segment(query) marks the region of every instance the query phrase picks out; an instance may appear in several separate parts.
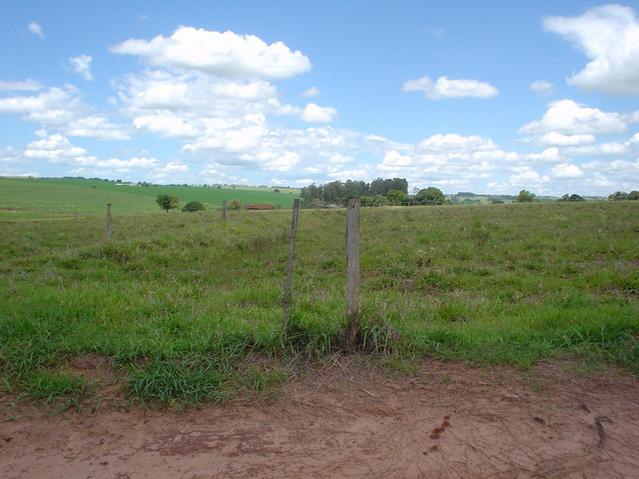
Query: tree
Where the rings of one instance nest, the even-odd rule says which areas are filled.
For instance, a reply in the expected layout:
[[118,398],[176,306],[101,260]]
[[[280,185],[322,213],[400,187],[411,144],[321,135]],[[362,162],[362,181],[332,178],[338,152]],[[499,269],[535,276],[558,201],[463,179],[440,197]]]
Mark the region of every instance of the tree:
[[202,211],[206,210],[204,204],[198,201],[192,201],[188,203],[182,208],[183,213],[184,212],[190,212]]
[[160,206],[159,207],[167,212],[172,209],[179,207],[179,202],[178,198],[172,195],[163,194],[159,194],[156,199],[156,203]]
[[376,195],[374,198],[373,202],[373,206],[388,206],[389,203],[387,197],[383,195]]
[[632,190],[628,195],[628,199],[631,200],[639,200],[639,191],[636,190]]
[[307,207],[311,207],[312,204],[317,204],[318,201],[321,201],[323,189],[321,185],[319,187],[313,183],[305,187],[302,188],[300,194],[302,201],[303,206]]
[[526,190],[521,190],[518,195],[515,201],[521,203],[531,202],[535,201],[535,194],[530,192]]
[[374,202],[374,197],[368,195],[364,195],[360,197],[361,203],[361,205],[364,206],[372,206]]
[[610,195],[609,194],[608,200],[613,201],[619,201],[626,200],[630,199],[628,193],[620,191],[618,191],[614,193]]
[[445,203],[446,199],[444,195],[441,190],[435,187],[430,187],[421,190],[415,195],[415,199],[419,204],[434,205],[440,205]]
[[585,199],[579,195],[577,194],[573,194],[571,195],[565,194],[557,201],[564,202],[578,202],[585,201]]
[[407,196],[405,192],[400,190],[390,190],[386,195],[390,204],[393,205],[401,205],[407,198]]
[[228,207],[229,210],[240,210],[242,206],[240,201],[236,199],[234,199],[229,202],[227,207]]

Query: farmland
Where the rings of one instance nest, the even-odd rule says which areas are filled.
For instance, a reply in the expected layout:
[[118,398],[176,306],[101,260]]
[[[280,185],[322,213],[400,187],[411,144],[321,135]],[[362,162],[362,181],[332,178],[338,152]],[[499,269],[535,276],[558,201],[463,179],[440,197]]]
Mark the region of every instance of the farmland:
[[[228,399],[242,391],[266,390],[283,382],[299,364],[342,351],[345,322],[344,283],[344,210],[302,210],[300,219],[291,321],[285,336],[280,335],[281,299],[287,255],[290,211],[232,211],[224,225],[217,211],[124,214],[114,207],[113,241],[105,242],[103,216],[82,216],[64,221],[6,221],[0,224],[0,362],[4,393],[51,403],[76,404],[102,396],[115,387],[126,400],[149,404],[191,404]],[[545,359],[570,358],[591,366],[614,364],[639,373],[639,247],[639,209],[631,202],[574,203],[371,208],[361,209],[361,304],[359,348],[372,359],[395,368],[409,368],[412,360],[426,357],[477,364],[511,364],[525,369]],[[96,357],[109,371],[108,379],[81,373],[77,363]]]
[[199,201],[212,208],[221,206],[223,200],[238,199],[242,204],[255,203],[268,203],[286,208],[290,206],[299,191],[292,189],[281,189],[281,193],[275,193],[272,189],[240,187],[155,186],[139,186],[99,180],[72,179],[0,178],[0,220],[43,219],[61,219],[84,215],[103,214],[107,202],[112,202],[114,210],[127,214],[156,212],[158,207],[154,200],[158,194],[168,194],[177,196],[183,205],[191,201]]

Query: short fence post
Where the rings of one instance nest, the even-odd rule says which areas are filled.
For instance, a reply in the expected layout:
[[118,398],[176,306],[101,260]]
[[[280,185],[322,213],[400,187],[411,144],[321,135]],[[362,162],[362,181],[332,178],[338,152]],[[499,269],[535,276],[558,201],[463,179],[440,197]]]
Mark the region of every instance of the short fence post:
[[106,233],[107,241],[110,241],[112,237],[112,220],[111,203],[107,203],[107,218]]
[[359,198],[354,198],[349,201],[347,208],[346,257],[347,255],[347,282],[346,291],[347,313],[348,325],[346,335],[346,345],[348,349],[352,350],[356,347],[358,328],[358,315],[359,311],[358,306],[360,266],[359,257],[359,223],[361,202]]
[[227,213],[227,201],[225,200],[223,200],[222,205],[222,221],[224,222],[226,221]]
[[283,300],[283,318],[281,328],[282,338],[285,334],[290,316],[290,311],[292,300],[292,287],[294,263],[295,245],[299,220],[299,210],[300,200],[295,198],[293,205],[289,250]]

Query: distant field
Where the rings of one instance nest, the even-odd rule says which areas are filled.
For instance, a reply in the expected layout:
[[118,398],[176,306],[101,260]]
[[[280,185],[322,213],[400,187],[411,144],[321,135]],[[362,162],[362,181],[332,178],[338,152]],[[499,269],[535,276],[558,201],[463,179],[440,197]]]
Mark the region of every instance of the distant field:
[[[285,337],[280,337],[281,300],[288,245],[289,211],[231,212],[226,226],[212,213],[114,215],[114,241],[104,242],[104,218],[93,216],[54,222],[29,221],[0,224],[0,390],[47,401],[63,400],[70,404],[107,394],[115,384],[126,398],[163,403],[221,400],[242,389],[261,390],[284,380],[300,358],[325,357],[342,347],[345,322],[344,210],[305,210],[301,212],[292,319]],[[592,365],[616,363],[639,373],[639,207],[630,202],[363,208],[361,224],[361,349],[394,366],[409,371],[411,357],[426,357],[527,366],[544,359],[570,356]],[[96,189],[96,206],[115,193]],[[86,363],[101,365],[99,371],[87,374]],[[78,200],[87,194],[78,186]],[[130,192],[130,198],[145,198]],[[55,184],[44,184],[54,192]]]
[[279,193],[259,188],[211,188],[188,186],[153,186],[149,187],[133,186],[120,186],[112,182],[88,180],[58,179],[0,178],[0,220],[43,219],[73,217],[77,214],[84,215],[102,214],[109,202],[113,204],[114,214],[143,213],[155,212],[159,209],[154,199],[161,193],[171,194],[179,197],[182,206],[190,201],[200,201],[214,208],[221,206],[223,200],[239,199],[243,204],[254,203],[269,203],[289,209],[300,191],[296,190],[283,190]]

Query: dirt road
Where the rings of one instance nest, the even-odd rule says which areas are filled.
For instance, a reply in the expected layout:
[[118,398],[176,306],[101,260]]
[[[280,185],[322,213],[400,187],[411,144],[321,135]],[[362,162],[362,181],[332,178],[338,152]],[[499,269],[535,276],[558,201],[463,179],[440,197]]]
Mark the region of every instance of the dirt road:
[[286,385],[276,400],[206,407],[185,412],[125,411],[103,408],[95,414],[70,413],[47,415],[33,410],[20,412],[18,418],[12,418],[9,409],[3,408],[0,426],[0,477],[7,479],[22,478],[118,478],[341,478],[624,478],[639,477],[639,382],[627,373],[612,369],[586,374],[570,373],[564,366],[545,363],[528,372],[509,368],[473,369],[462,365],[430,362],[418,374],[399,378],[360,369],[347,360],[336,362],[311,378]]

